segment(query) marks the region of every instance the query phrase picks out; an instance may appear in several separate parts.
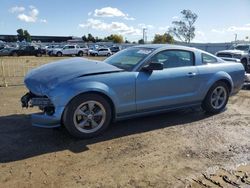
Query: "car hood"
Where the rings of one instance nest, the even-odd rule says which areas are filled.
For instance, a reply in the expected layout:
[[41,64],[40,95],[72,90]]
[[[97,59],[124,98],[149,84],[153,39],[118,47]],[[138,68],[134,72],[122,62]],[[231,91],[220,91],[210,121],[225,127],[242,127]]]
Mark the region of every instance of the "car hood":
[[100,74],[123,71],[122,70],[112,65],[103,62],[97,61],[93,61],[83,58],[73,58],[59,61],[43,65],[30,71],[25,77],[24,82],[27,88],[33,93],[37,95],[46,95],[47,92],[55,87],[59,84],[64,82],[78,77],[96,74]]
[[237,54],[241,54],[241,55],[245,53],[244,51],[238,50],[225,50],[217,52],[220,53],[224,53]]

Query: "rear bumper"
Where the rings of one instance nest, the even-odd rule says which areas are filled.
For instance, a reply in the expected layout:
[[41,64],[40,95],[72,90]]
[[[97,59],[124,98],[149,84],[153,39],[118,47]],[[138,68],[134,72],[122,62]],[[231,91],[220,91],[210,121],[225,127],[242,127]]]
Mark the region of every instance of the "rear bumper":
[[250,82],[245,82],[243,85],[243,89],[250,89]]

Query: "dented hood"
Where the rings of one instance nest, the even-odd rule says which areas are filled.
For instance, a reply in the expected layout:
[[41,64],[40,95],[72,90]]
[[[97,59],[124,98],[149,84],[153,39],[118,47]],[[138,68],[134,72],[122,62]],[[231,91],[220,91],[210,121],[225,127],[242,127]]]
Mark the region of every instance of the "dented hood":
[[59,61],[43,65],[30,71],[25,77],[24,82],[28,89],[35,94],[40,95],[45,95],[47,91],[59,84],[66,81],[79,77],[94,74],[101,74],[109,72],[117,72],[122,70],[112,65],[103,62],[97,61],[93,61],[83,58],[73,58]]

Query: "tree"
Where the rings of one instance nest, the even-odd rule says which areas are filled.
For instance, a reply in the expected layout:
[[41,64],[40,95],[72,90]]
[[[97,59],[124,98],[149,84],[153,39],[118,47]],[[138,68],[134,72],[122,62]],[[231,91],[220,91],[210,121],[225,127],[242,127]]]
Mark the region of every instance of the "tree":
[[143,39],[139,39],[141,40],[138,40],[138,44],[144,44],[144,40]]
[[128,40],[125,40],[125,43],[132,43]]
[[19,41],[27,40],[25,41],[30,42],[31,42],[31,37],[28,31],[27,30],[19,29],[17,31],[17,36]]
[[24,30],[24,35],[25,39],[27,42],[31,42],[31,37],[28,31],[26,30]]
[[124,41],[122,36],[120,35],[115,34],[111,34],[111,35],[104,38],[104,41],[111,41],[115,43],[123,43]]
[[172,23],[173,25],[174,26],[169,29],[169,33],[173,34],[175,36],[180,40],[183,42],[190,43],[190,42],[195,36],[195,28],[194,24],[196,21],[198,17],[198,15],[194,13],[190,10],[183,10],[181,11],[182,17],[183,18],[179,21],[173,21]]
[[88,42],[96,42],[94,36],[93,38],[92,34],[89,33],[88,36],[87,40],[88,38]]
[[83,37],[82,35],[82,39],[84,42],[88,42],[88,38],[84,35]]
[[160,43],[158,44],[163,43],[161,44],[166,43],[173,44],[174,42],[174,38],[168,33],[164,33],[163,35],[157,34],[155,34],[153,41],[153,43]]

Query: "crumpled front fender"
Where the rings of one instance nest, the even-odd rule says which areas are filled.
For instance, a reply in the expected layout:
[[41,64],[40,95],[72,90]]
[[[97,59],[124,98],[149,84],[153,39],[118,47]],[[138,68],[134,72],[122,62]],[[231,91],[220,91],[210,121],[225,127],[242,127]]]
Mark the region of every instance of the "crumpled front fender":
[[57,107],[62,107],[62,106],[66,107],[69,102],[76,96],[83,93],[90,92],[98,92],[103,94],[107,96],[112,100],[114,104],[118,104],[118,99],[113,90],[105,84],[100,82],[92,81],[84,82],[78,81],[80,82],[71,83],[67,82],[62,85],[60,85],[49,92],[47,95],[50,99],[56,108]]

